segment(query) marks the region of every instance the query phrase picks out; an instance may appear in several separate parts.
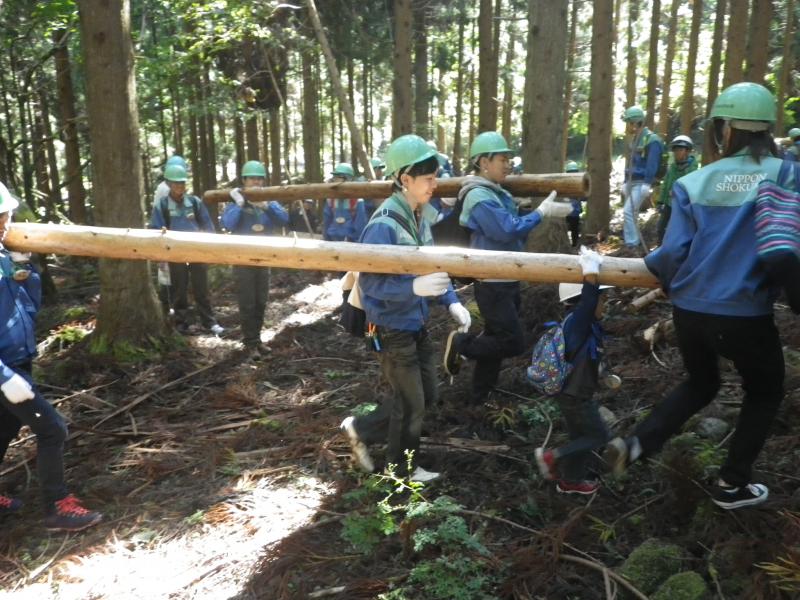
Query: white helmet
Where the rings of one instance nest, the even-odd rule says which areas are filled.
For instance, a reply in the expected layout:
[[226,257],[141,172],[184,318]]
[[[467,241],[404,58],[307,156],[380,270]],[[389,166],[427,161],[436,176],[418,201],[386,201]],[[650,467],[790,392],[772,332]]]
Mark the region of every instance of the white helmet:
[[674,138],[670,144],[670,148],[681,147],[686,148],[692,150],[694,146],[693,142],[689,136],[683,135],[679,135]]
[[[581,295],[583,284],[577,283],[559,283],[559,299],[561,303],[577,297]],[[614,287],[609,285],[600,285],[599,288],[600,291]]]
[[13,196],[11,194],[6,187],[1,181],[0,183],[0,213],[10,212],[18,207],[19,203],[17,199]]

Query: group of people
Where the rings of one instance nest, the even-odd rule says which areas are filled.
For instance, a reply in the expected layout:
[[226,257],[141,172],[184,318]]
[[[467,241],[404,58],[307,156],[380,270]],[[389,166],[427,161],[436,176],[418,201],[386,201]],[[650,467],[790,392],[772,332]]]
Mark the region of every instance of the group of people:
[[[769,497],[768,487],[754,480],[753,468],[783,399],[784,359],[772,309],[781,287],[760,262],[755,251],[754,202],[760,180],[777,180],[783,161],[770,130],[776,119],[776,100],[765,87],[742,82],[724,90],[713,105],[706,134],[711,152],[700,170],[691,166],[691,140],[679,137],[671,143],[676,165],[688,165],[687,175],[673,172],[669,197],[661,200],[671,211],[661,245],[643,259],[671,301],[679,348],[688,375],[627,435],[611,437],[594,396],[602,382],[617,388],[620,379],[604,374],[602,318],[606,286],[601,285],[603,256],[583,247],[578,257],[584,283],[558,286],[568,315],[563,322],[566,357],[573,367],[557,397],[568,432],[569,443],[557,448],[538,448],[531,459],[561,493],[594,494],[599,488],[592,452],[605,447],[604,461],[618,475],[633,463],[654,454],[696,413],[713,401],[721,385],[718,357],[729,358],[741,377],[744,395],[736,427],[712,497],[718,507],[733,509],[762,503]],[[441,475],[420,465],[419,444],[426,407],[435,404],[438,394],[436,357],[427,324],[432,299],[446,308],[457,326],[447,337],[443,360],[444,372],[456,376],[463,360],[475,361],[469,403],[485,402],[497,381],[502,360],[526,351],[521,319],[519,281],[476,280],[475,297],[485,325],[480,335],[471,330],[471,314],[460,302],[447,272],[416,275],[359,274],[358,293],[349,295],[363,307],[384,377],[393,390],[375,411],[341,422],[358,466],[371,473],[375,467],[368,445],[386,442],[386,463],[416,481],[428,482]],[[63,450],[67,432],[63,418],[40,394],[30,374],[35,351],[34,324],[40,301],[40,278],[28,255],[11,252],[0,246],[0,460],[24,424],[36,436],[38,473],[47,529],[75,531],[97,524],[103,517],[68,492],[64,479]],[[549,196],[532,212],[524,215],[501,185],[511,170],[512,149],[498,132],[483,132],[474,139],[470,149],[471,177],[461,190],[459,223],[469,231],[471,248],[506,251],[521,251],[527,234],[544,220],[574,215],[574,206]],[[432,244],[431,221],[420,215],[433,196],[442,164],[437,152],[420,137],[406,134],[393,141],[387,150],[385,167],[394,192],[370,215],[357,241],[366,244],[424,246]],[[186,167],[177,156],[165,167],[165,182],[155,198],[151,226],[194,231],[215,230],[203,203],[186,193]],[[264,234],[287,222],[287,213],[279,203],[252,203],[236,188],[221,218],[225,228],[236,234]],[[244,343],[260,353],[260,333],[269,275],[260,268],[236,267]],[[625,112],[635,136],[625,198],[634,208],[648,191],[652,166],[641,113]],[[205,272],[190,265],[170,265],[172,306],[185,311],[186,282],[191,279],[196,294],[205,290]],[[0,243],[5,237],[18,201],[0,184]],[[246,163],[241,172],[244,189],[265,184],[266,172],[261,162]],[[20,510],[21,501],[0,493],[0,516]],[[217,323],[202,305],[199,314],[210,329]],[[790,176],[785,184],[793,190],[799,183]],[[746,185],[725,185],[731,180],[750,182]]]
[[[594,396],[601,383],[619,387],[619,377],[604,375],[602,319],[606,287],[599,284],[603,257],[583,247],[578,258],[583,274],[583,285],[562,283],[558,291],[568,313],[563,323],[566,359],[573,365],[557,397],[568,433],[569,443],[557,448],[537,448],[533,457],[543,478],[555,481],[559,493],[594,494],[600,486],[592,456],[599,449],[611,471],[619,475],[632,463],[655,453],[695,414],[713,401],[721,385],[718,357],[730,358],[741,377],[744,398],[728,453],[712,493],[713,503],[726,510],[763,503],[768,497],[768,486],[753,481],[753,467],[783,399],[784,359],[772,309],[781,288],[757,257],[754,218],[758,180],[776,180],[783,161],[770,130],[776,119],[776,101],[763,85],[741,82],[723,90],[712,107],[707,135],[712,152],[700,170],[691,154],[694,145],[687,136],[676,136],[671,145],[674,156],[661,197],[664,233],[660,246],[644,259],[672,303],[679,348],[688,374],[627,436],[611,437]],[[464,402],[483,402],[496,383],[502,359],[525,351],[520,317],[519,281],[475,281],[475,297],[485,325],[480,335],[470,332],[471,318],[454,293],[449,274],[391,275],[361,273],[358,300],[365,311],[382,371],[393,391],[372,414],[347,417],[341,424],[359,468],[372,473],[376,467],[368,445],[386,442],[386,463],[416,481],[428,482],[441,475],[420,465],[419,444],[425,408],[437,400],[435,359],[426,325],[429,299],[446,306],[458,326],[447,337],[443,361],[444,372],[455,376],[463,359],[475,360],[471,394]],[[516,203],[500,185],[510,171],[511,148],[497,132],[483,132],[474,139],[469,155],[474,174],[462,189],[460,223],[470,231],[471,248],[519,251],[528,233],[545,218],[574,216],[573,207],[549,197],[531,214],[520,216]],[[431,244],[430,224],[418,215],[435,191],[436,160],[421,138],[410,134],[394,140],[387,151],[387,170],[395,191],[368,222],[359,242],[414,246]],[[644,112],[633,106],[623,115],[633,139],[624,188],[626,245],[640,243],[636,218],[641,202],[649,196],[661,157],[661,141],[644,126]],[[725,187],[731,177],[751,184]],[[799,182],[787,181],[792,190]]]

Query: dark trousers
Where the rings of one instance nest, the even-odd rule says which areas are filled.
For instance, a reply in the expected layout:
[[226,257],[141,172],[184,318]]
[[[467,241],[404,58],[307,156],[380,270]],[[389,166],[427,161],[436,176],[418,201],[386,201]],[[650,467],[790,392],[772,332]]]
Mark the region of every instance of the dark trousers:
[[555,453],[559,466],[559,470],[566,481],[576,482],[587,480],[593,461],[593,451],[603,446],[610,438],[608,429],[599,412],[599,406],[595,398],[579,398],[565,394],[558,395],[559,407],[567,427],[570,441],[565,445],[556,449]]
[[414,451],[413,469],[417,465],[422,423],[426,406],[436,402],[438,395],[436,370],[433,347],[425,330],[415,333],[381,328],[379,332],[382,351],[377,354],[383,375],[391,386],[392,392],[374,412],[356,419],[355,428],[360,437],[366,444],[387,442],[386,461],[397,466],[400,473],[404,473],[406,465],[405,450]]
[[730,485],[739,486],[750,483],[752,467],[763,445],[783,397],[784,361],[780,340],[772,315],[756,317],[735,317],[706,314],[683,310],[675,307],[673,313],[680,351],[689,377],[672,390],[668,395],[635,430],[645,455],[658,451],[669,437],[678,432],[688,419],[710,403],[716,395],[721,384],[718,363],[719,355],[730,359],[741,377],[744,396],[735,431],[731,440],[727,458],[718,475]]
[[474,283],[475,298],[484,321],[484,330],[480,336],[468,335],[460,337],[456,348],[459,353],[476,362],[473,374],[473,401],[478,402],[484,399],[497,382],[503,358],[516,356],[524,352],[524,335],[518,314],[521,301],[519,282],[484,282],[478,281]]
[[658,245],[661,245],[671,216],[671,206],[665,205],[661,207],[661,209],[657,226],[657,233]]
[[269,295],[270,269],[266,267],[234,266],[234,273],[237,285],[237,296],[243,341],[246,346],[255,346],[261,342],[261,331],[263,324],[265,310]]
[[578,247],[580,240],[580,216],[573,216],[571,215],[566,217],[567,228],[570,236],[571,242],[571,247]]
[[207,264],[169,263],[171,286],[160,286],[162,305],[167,308],[171,306],[174,310],[176,323],[184,326],[190,324],[188,312],[188,288],[191,279],[192,292],[201,326],[210,327],[216,322],[214,318],[208,297],[207,272]]
[[0,392],[0,463],[2,461],[10,444],[16,437],[22,425],[27,425],[36,437],[37,445],[37,468],[42,495],[46,507],[66,496],[67,492],[64,480],[63,449],[67,434],[67,427],[61,415],[46,401],[33,384],[30,374],[30,364],[14,367],[16,372],[27,379],[33,387],[35,395],[33,399],[15,404],[8,401],[4,395]]

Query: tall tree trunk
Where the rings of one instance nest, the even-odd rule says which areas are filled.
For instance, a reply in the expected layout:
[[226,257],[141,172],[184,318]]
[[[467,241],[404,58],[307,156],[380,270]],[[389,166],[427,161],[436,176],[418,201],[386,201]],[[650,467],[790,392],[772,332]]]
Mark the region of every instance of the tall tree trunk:
[[50,199],[50,206],[54,220],[56,219],[56,209],[61,210],[63,203],[61,195],[61,190],[60,177],[54,140],[50,119],[50,113],[48,101],[46,93],[40,90],[39,95],[39,102],[41,110],[42,129],[43,137],[47,159],[47,169],[49,177]]
[[648,67],[646,111],[646,126],[651,129],[654,129],[658,83],[657,79],[658,73],[658,47],[660,30],[661,14],[661,4],[660,0],[653,0],[650,35]]
[[269,123],[270,127],[269,131],[270,135],[271,181],[271,185],[280,185],[282,180],[281,157],[281,135],[280,108],[274,108],[269,111]]
[[[165,112],[165,104],[162,92],[159,89],[158,94],[158,100],[156,109],[158,117],[159,131],[162,143],[162,153],[163,161],[158,162],[165,162],[169,158],[168,141],[169,136],[167,130]],[[147,185],[145,185],[145,189],[147,189]]]
[[462,175],[462,125],[464,109],[463,105],[464,89],[464,68],[465,24],[465,0],[459,0],[458,9],[458,42],[456,92],[456,106],[452,155],[452,162],[455,173],[458,175]]
[[496,74],[498,65],[497,52],[493,45],[494,37],[493,5],[492,0],[480,0],[480,10],[478,22],[479,52],[479,79],[478,132],[491,131],[496,130],[497,114],[497,83]]
[[431,137],[429,122],[429,111],[428,54],[426,24],[426,0],[415,0],[413,8],[413,25],[414,55],[413,70],[415,89],[414,99],[415,133],[426,139]]
[[[218,184],[216,169],[218,163],[214,127],[214,116],[209,105],[209,91],[211,87],[208,71],[208,67],[204,64],[203,73],[203,108],[206,124],[207,150],[208,161],[206,164],[206,179],[209,189],[217,189]],[[213,211],[216,212],[216,206],[212,206]]]
[[[355,107],[355,77],[354,66],[352,57],[348,57],[346,61],[347,87],[347,96],[351,107]],[[350,157],[349,161],[352,165],[356,174],[359,175],[361,170],[359,166],[359,162],[357,156],[358,151],[355,137],[351,135],[350,138]]]
[[182,113],[183,115],[181,96],[177,85],[171,88],[172,105],[173,127],[173,144],[175,149],[175,153],[180,156],[184,156],[184,132],[182,122]]
[[[469,129],[468,144],[474,139],[478,132],[478,103],[476,95],[477,84],[476,83],[476,70],[474,61],[471,61],[468,87],[469,91],[470,112],[469,119]],[[471,29],[471,55],[475,57],[476,51],[476,44],[477,40],[476,31],[476,23],[473,19]]]
[[625,0],[614,0],[613,34],[613,40],[612,57],[616,56],[619,48],[620,34],[620,29],[622,22],[622,5]]
[[[201,147],[201,141],[199,138],[198,124],[194,109],[192,109],[189,115],[189,144],[190,160],[192,175],[192,189],[195,194],[201,194],[201,190],[205,189],[203,166],[200,159]],[[195,103],[194,95],[191,90],[187,99],[190,106],[194,107]]]
[[745,80],[763,84],[768,62],[770,48],[769,44],[770,30],[774,9],[772,0],[753,0],[749,35],[747,49],[747,68],[745,74]]
[[245,122],[246,146],[247,144],[246,155],[246,160],[259,160],[260,156],[259,147],[258,120],[258,115],[256,112],[252,112]]
[[315,183],[322,182],[320,147],[320,129],[317,99],[317,89],[313,69],[314,56],[309,52],[303,52],[302,57],[303,104],[303,144],[305,168],[305,183]]
[[260,130],[260,160],[270,172],[271,171],[270,152],[269,120],[267,113],[262,113],[259,126]]
[[693,0],[692,5],[692,19],[690,36],[687,68],[683,96],[681,111],[681,123],[680,130],[682,134],[690,135],[695,114],[694,99],[695,68],[696,62],[693,57],[696,57],[699,43],[699,35],[703,11],[703,4],[702,0]]
[[[86,76],[87,110],[91,139],[91,151],[94,177],[93,188],[96,222],[104,226],[140,228],[144,221],[142,175],[138,154],[139,136],[133,53],[129,20],[130,8],[127,0],[110,0],[100,3],[89,0],[78,0]],[[117,347],[129,347],[165,333],[165,324],[150,276],[147,262],[100,259],[100,302],[97,319],[94,348],[99,351],[112,351]]]
[[706,115],[709,113],[718,94],[719,88],[719,78],[721,67],[723,40],[724,42],[724,32],[726,8],[726,0],[717,0],[712,46],[709,69],[709,83],[706,106]]
[[412,0],[394,0],[394,34],[393,67],[394,71],[393,82],[392,139],[412,132],[411,74],[412,70],[411,58],[412,20]]
[[729,0],[730,14],[727,38],[727,48],[723,81],[723,88],[743,80],[743,62],[746,50],[745,40],[747,33],[749,0]]
[[[503,72],[503,93],[502,116],[502,134],[506,140],[511,140],[512,113],[514,101],[513,72],[511,66],[515,64],[516,57],[515,54],[517,39],[517,30],[513,20],[509,25],[509,43],[506,55],[506,59],[504,63],[506,67]],[[567,86],[569,86],[569,74],[567,74]],[[565,102],[568,103],[569,99],[565,97]]]
[[[560,147],[552,141],[562,139],[563,115],[563,95],[565,87],[569,0],[529,0],[528,7],[529,30],[523,115],[522,160],[527,173],[549,173],[561,171],[563,166]],[[526,250],[536,252],[569,252],[565,219],[548,219],[533,230],[527,241]]]
[[217,114],[216,122],[218,131],[218,138],[220,143],[220,147],[225,150],[224,154],[220,154],[219,158],[221,162],[222,170],[222,176],[225,182],[230,182],[234,179],[236,175],[231,176],[229,167],[231,157],[226,148],[228,135],[226,129],[226,121],[222,113]]
[[639,0],[628,0],[629,4],[627,39],[627,60],[626,83],[626,106],[630,106],[637,103],[637,54],[635,44],[635,37],[634,26],[639,17]]
[[361,79],[362,91],[363,113],[363,135],[365,150],[369,156],[373,156],[372,137],[371,98],[370,89],[370,73],[371,69],[369,56],[366,56],[362,63]]
[[794,0],[787,0],[786,5],[786,15],[784,32],[783,36],[784,44],[782,52],[782,59],[777,84],[777,103],[778,109],[777,114],[776,131],[779,135],[783,133],[785,113],[784,108],[792,65],[792,60],[794,45]]
[[47,220],[54,220],[55,216],[53,208],[47,158],[45,136],[41,105],[38,105],[33,115],[32,121],[32,133],[31,140],[32,144],[33,162],[36,189],[38,193],[40,206],[43,203],[45,207],[45,216]]
[[577,33],[578,11],[579,5],[578,0],[572,0],[570,20],[570,26],[567,57],[566,78],[564,96],[564,109],[562,131],[561,158],[563,163],[566,161],[570,126],[570,118],[572,113],[573,75],[574,61],[576,53],[577,43]]
[[33,193],[33,170],[31,154],[28,109],[26,102],[29,96],[28,90],[22,91],[17,74],[20,68],[15,52],[12,48],[9,54],[11,64],[12,80],[14,89],[13,95],[17,100],[17,108],[19,123],[18,130],[20,134],[19,145],[19,152],[22,156],[22,171],[23,191],[25,200],[32,209],[36,208],[35,199]]
[[3,158],[6,166],[6,172],[3,180],[9,187],[17,189],[18,183],[15,171],[16,155],[13,149],[14,138],[15,140],[13,125],[16,120],[13,115],[9,101],[9,94],[7,88],[6,73],[6,69],[0,69],[0,96],[3,102],[3,109],[7,140],[3,146],[4,154]]
[[61,137],[64,144],[65,166],[65,179],[67,187],[69,208],[68,214],[71,222],[78,224],[86,224],[86,208],[85,204],[86,192],[83,182],[80,154],[80,149],[76,123],[77,115],[71,73],[71,66],[66,35],[66,30],[57,30],[52,33],[55,46],[54,54],[57,88],[61,122]]
[[611,53],[613,37],[613,0],[595,0],[593,4],[591,73],[590,80],[590,95],[587,152],[587,161],[589,173],[592,179],[592,189],[588,204],[587,231],[604,235],[608,228],[610,219],[609,202],[610,191],[609,178],[611,171],[611,150],[613,95],[613,62]]
[[680,0],[673,0],[670,12],[670,17],[668,27],[667,46],[666,51],[661,103],[658,126],[661,136],[665,138],[669,135],[670,115],[670,100],[673,66],[675,55],[678,15],[678,11],[681,3]]
[[245,141],[245,136],[244,125],[241,118],[237,115],[234,119],[234,138],[235,154],[236,172],[237,176],[241,171],[243,164],[246,160]]
[[210,151],[209,146],[209,137],[207,125],[204,92],[201,78],[198,73],[195,81],[198,93],[196,100],[195,108],[197,112],[198,137],[200,157],[200,166],[202,177],[202,184],[199,190],[194,191],[199,194],[209,189],[216,189],[211,184],[209,177]]

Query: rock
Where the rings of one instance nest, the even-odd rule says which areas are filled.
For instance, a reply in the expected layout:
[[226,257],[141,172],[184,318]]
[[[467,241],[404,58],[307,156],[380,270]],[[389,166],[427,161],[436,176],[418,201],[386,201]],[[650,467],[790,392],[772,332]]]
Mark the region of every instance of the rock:
[[658,589],[659,585],[671,576],[680,572],[684,561],[689,558],[687,554],[680,546],[664,543],[654,538],[645,541],[630,554],[620,569],[620,573],[626,577],[642,592],[646,595],[650,595]]
[[599,406],[599,412],[601,417],[606,425],[610,428],[614,425],[617,421],[616,415],[611,410],[604,406]]
[[705,417],[697,424],[695,431],[702,437],[717,442],[722,440],[730,429],[728,423],[721,419],[714,417]]
[[700,574],[692,571],[685,571],[671,576],[665,581],[651,597],[651,600],[705,600],[710,597],[709,591],[703,578]]

